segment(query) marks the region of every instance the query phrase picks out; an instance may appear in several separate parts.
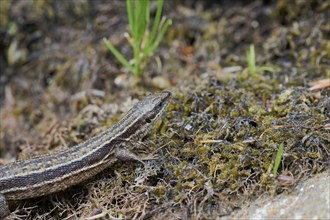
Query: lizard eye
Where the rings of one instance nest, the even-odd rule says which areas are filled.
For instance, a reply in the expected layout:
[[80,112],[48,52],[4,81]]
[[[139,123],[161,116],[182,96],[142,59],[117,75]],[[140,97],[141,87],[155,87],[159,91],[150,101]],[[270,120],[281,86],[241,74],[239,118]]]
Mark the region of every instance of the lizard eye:
[[145,122],[149,124],[150,123],[154,120],[152,119],[155,119],[156,115],[155,113],[153,113],[149,114],[149,115],[145,117]]

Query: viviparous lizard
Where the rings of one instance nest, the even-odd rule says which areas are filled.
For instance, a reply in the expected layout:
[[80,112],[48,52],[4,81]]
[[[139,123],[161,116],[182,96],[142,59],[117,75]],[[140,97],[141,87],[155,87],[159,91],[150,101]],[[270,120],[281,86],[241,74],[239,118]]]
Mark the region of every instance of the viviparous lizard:
[[64,190],[71,186],[78,184],[95,175],[114,164],[117,160],[140,160],[136,155],[125,149],[125,146],[133,144],[138,139],[143,137],[151,127],[152,122],[163,112],[168,103],[171,93],[167,91],[158,94],[146,96],[143,100],[139,102],[117,123],[100,134],[80,144],[59,153],[17,162],[0,167],[0,220],[10,214],[7,201],[33,198],[53,193]]

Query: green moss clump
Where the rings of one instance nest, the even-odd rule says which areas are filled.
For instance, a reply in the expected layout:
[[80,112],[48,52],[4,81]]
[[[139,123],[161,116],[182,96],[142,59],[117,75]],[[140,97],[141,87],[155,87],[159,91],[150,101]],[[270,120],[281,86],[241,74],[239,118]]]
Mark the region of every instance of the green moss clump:
[[[277,193],[282,192],[287,186],[277,185],[272,173],[273,165],[279,144],[283,142],[285,146],[282,162],[279,168],[280,173],[284,170],[296,176],[306,175],[328,169],[329,165],[328,160],[330,150],[328,138],[324,138],[326,132],[320,125],[324,124],[325,113],[319,110],[319,104],[325,97],[317,100],[309,90],[302,88],[281,90],[266,86],[260,87],[258,83],[252,83],[249,78],[244,82],[233,81],[227,82],[229,86],[225,86],[219,81],[215,79],[210,79],[199,83],[196,87],[186,89],[190,91],[176,91],[161,124],[161,129],[157,128],[156,134],[149,138],[159,146],[167,145],[160,153],[168,156],[159,165],[164,170],[173,170],[161,178],[166,182],[172,182],[166,194],[172,195],[178,207],[185,207],[189,210],[195,201],[203,202],[199,209],[206,211],[209,204],[220,204],[218,197],[220,195],[242,202],[251,200],[255,196],[261,195],[267,190]],[[208,181],[212,184],[213,196],[208,196],[205,202],[205,185]],[[221,205],[229,210],[234,208],[233,203],[222,201]],[[260,91],[258,96],[249,91],[257,89]],[[277,94],[270,97],[269,94]],[[264,97],[268,97],[266,103]],[[227,214],[224,212],[217,215]],[[263,79],[259,79],[264,83]]]

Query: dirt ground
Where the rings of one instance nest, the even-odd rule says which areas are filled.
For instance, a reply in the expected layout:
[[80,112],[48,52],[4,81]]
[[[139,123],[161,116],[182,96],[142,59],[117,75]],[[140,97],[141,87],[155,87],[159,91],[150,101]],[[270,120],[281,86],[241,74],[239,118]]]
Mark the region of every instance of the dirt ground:
[[[89,218],[98,214],[107,219],[206,219],[229,218],[241,210],[253,205],[258,198],[283,198],[286,194],[298,198],[299,194],[288,194],[316,175],[329,177],[330,135],[330,70],[329,66],[330,50],[329,2],[318,0],[292,1],[286,0],[226,1],[165,1],[163,14],[174,22],[139,78],[124,69],[101,41],[105,36],[128,58],[132,58],[132,50],[124,35],[128,30],[125,1],[79,0],[71,1],[33,0],[0,0],[0,60],[1,64],[0,87],[0,165],[5,165],[18,159],[22,160],[71,148],[105,130],[115,123],[139,100],[147,94],[167,90],[171,91],[173,96],[167,109],[143,142],[158,159],[147,161],[144,165],[133,162],[117,164],[85,182],[62,192],[51,195],[10,204],[13,219],[66,219]],[[253,74],[249,71],[246,54],[252,43],[255,47],[257,67],[268,67],[274,71],[260,70]],[[284,149],[276,178],[273,173],[276,155],[282,142]],[[326,185],[314,194],[330,194]],[[278,208],[272,203],[272,211]],[[320,210],[320,216],[328,210]]]

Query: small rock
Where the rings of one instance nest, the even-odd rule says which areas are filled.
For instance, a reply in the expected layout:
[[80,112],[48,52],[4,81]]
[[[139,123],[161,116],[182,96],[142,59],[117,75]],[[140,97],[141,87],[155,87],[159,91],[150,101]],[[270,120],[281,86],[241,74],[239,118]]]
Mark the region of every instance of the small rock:
[[157,88],[161,89],[165,89],[170,88],[171,85],[168,79],[162,76],[156,76],[158,77],[154,77],[151,82],[152,85]]
[[135,86],[139,83],[140,79],[140,78],[133,76],[133,74],[129,75],[124,73],[119,75],[115,78],[114,83],[118,86],[126,88],[134,87]]

